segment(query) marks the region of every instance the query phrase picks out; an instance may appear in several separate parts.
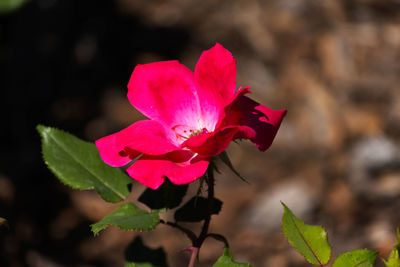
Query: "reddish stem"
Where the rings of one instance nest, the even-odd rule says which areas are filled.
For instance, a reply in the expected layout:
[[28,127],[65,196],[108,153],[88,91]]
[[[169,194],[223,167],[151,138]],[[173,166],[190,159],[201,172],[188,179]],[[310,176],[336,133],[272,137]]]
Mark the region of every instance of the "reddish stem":
[[191,252],[191,256],[190,261],[188,267],[194,267],[195,259],[196,259],[199,248],[195,247],[193,247]]

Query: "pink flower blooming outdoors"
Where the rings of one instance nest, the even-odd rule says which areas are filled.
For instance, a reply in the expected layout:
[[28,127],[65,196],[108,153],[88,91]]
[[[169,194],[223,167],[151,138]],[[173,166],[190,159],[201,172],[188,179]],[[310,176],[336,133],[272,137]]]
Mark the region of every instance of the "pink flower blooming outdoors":
[[273,110],[252,100],[244,95],[250,93],[249,88],[239,88],[236,92],[236,62],[231,53],[218,43],[212,48],[203,52],[193,72],[177,61],[165,61],[136,66],[133,72],[128,85],[128,98],[131,104],[150,119],[137,122],[118,132],[102,138],[96,141],[97,147],[104,162],[115,167],[126,165],[134,159],[139,158],[126,170],[131,177],[149,188],[156,189],[163,183],[166,177],[174,184],[187,184],[202,176],[206,171],[211,157],[218,155],[226,149],[232,140],[239,139],[250,139],[262,152],[269,148],[278,130],[286,110]]

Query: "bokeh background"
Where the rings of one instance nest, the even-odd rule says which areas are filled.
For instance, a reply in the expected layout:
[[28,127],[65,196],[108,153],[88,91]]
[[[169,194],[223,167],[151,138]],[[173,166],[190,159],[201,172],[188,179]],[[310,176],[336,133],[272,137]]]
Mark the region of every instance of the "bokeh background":
[[[116,207],[101,200],[94,192],[73,190],[64,186],[48,171],[41,158],[39,137],[34,127],[39,123],[58,127],[90,141],[119,130],[135,121],[143,118],[126,100],[126,85],[136,64],[163,60],[176,59],[193,69],[201,52],[219,42],[233,53],[237,60],[238,84],[252,86],[252,98],[275,109],[288,108],[288,113],[270,150],[262,154],[249,141],[231,145],[228,152],[236,168],[251,184],[245,184],[226,168],[217,177],[216,196],[225,202],[221,213],[213,217],[211,230],[227,236],[236,260],[250,262],[257,267],[309,266],[286,242],[280,230],[281,200],[306,222],[326,226],[334,257],[347,250],[362,248],[376,249],[385,258],[395,243],[395,230],[400,224],[400,4],[398,0],[234,0],[174,0],[166,1],[114,0],[49,0],[27,1],[0,0],[0,32],[1,104],[0,216],[9,219],[10,229],[0,227],[0,266],[58,267],[63,266],[123,266],[124,250],[138,233],[120,231],[112,226],[94,238],[88,225],[99,220]],[[190,244],[180,232],[160,224],[156,231],[141,234],[146,244],[154,248],[164,245],[170,266],[186,266],[190,255],[179,251]],[[210,266],[222,254],[222,244],[208,239],[201,251],[199,266]],[[144,188],[134,182],[131,199],[135,200]]]

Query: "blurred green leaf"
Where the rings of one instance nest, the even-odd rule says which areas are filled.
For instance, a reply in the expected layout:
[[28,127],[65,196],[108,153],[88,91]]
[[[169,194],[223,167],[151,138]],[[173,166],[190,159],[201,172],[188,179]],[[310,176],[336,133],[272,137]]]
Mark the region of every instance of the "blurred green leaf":
[[156,190],[148,188],[142,193],[138,200],[139,201],[145,204],[150,208],[154,210],[157,209],[167,208],[170,209],[177,207],[181,202],[186,193],[188,186],[186,185],[175,185],[171,183],[167,178],[163,185]]
[[153,265],[150,263],[137,263],[127,262],[125,265],[125,267],[159,267],[154,265]]
[[149,231],[154,229],[158,225],[159,221],[159,216],[157,211],[149,212],[140,209],[136,207],[133,203],[128,202],[121,205],[120,207],[97,223],[91,225],[92,231],[96,235],[102,230],[109,225],[113,225],[123,230],[128,230]]
[[[174,217],[176,221],[193,222],[197,222],[202,220],[206,218],[207,213],[208,209],[208,201],[206,198],[197,196],[191,199],[175,212]],[[211,214],[218,214],[220,211],[222,206],[222,202],[214,197],[213,204]]]
[[361,250],[356,250],[348,252],[346,252],[340,255],[335,261],[332,266],[333,267],[373,267],[373,265],[378,255],[378,252],[370,250],[364,249],[359,249]]
[[146,246],[142,241],[141,237],[137,237],[128,247],[125,252],[126,262],[125,267],[167,267],[166,260],[166,255],[163,248],[152,249]]
[[1,217],[0,218],[0,228],[3,224],[4,225],[8,227],[8,223],[7,220]]
[[239,263],[234,261],[232,254],[229,248],[225,247],[223,255],[221,256],[213,266],[214,267],[251,267],[251,264],[249,263]]
[[42,152],[44,160],[48,167],[61,182],[74,188],[82,190],[95,189],[104,200],[111,202],[118,202],[130,195],[127,186],[132,180],[118,169],[105,164],[101,159],[98,150],[94,144],[84,141],[70,134],[60,130],[49,127],[38,125],[37,129],[42,138]]
[[389,267],[400,267],[400,256],[399,258],[400,250],[400,235],[398,227],[397,229],[397,243],[396,245],[390,254],[388,260],[383,260],[386,266]]
[[399,249],[393,249],[388,259],[389,260],[383,260],[384,262],[387,267],[400,267]]
[[240,174],[233,166],[227,153],[224,151],[218,155],[222,162],[226,165],[227,165],[230,170],[243,181],[249,184],[249,182],[242,176]]
[[15,11],[23,5],[29,1],[30,0],[0,0],[0,13],[7,13]]
[[282,203],[284,210],[284,214],[282,218],[282,226],[283,232],[286,237],[291,245],[300,253],[304,256],[307,261],[313,264],[318,265],[326,264],[330,260],[331,248],[327,239],[327,233],[322,227],[318,226],[307,225],[302,221],[296,217],[286,205]]

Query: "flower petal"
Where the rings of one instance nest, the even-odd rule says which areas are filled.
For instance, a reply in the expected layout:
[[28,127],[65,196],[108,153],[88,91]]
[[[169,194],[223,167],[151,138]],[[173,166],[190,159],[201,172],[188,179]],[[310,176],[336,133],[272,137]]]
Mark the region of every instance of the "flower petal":
[[227,107],[226,111],[227,115],[225,120],[227,125],[238,125],[242,126],[240,130],[235,137],[235,139],[242,138],[250,139],[261,151],[264,151],[270,147],[284,117],[286,113],[286,109],[280,110],[273,110],[256,102],[242,94],[237,94],[238,98],[231,105]]
[[154,155],[161,155],[171,151],[179,149],[178,147],[174,145],[168,135],[168,131],[158,122],[150,120],[142,120],[144,121],[139,121],[124,129],[119,132],[110,135],[102,138],[96,141],[96,145],[104,162],[112,166],[117,167],[125,165],[133,159],[143,153]]
[[188,68],[176,61],[163,61],[142,65],[137,65],[133,72],[128,85],[128,99],[132,105],[149,118],[159,121],[169,128],[178,125],[185,125],[197,128],[195,124],[200,116],[200,107],[195,84],[193,74]]
[[195,180],[200,177],[206,172],[209,162],[204,160],[191,164],[188,161],[184,163],[177,163],[170,160],[166,155],[160,156],[153,156],[143,155],[127,169],[128,174],[143,185],[156,190],[164,181],[166,176],[173,184],[187,184]]
[[236,87],[236,61],[230,52],[217,42],[216,45],[210,49],[203,52],[198,61],[195,70],[195,78],[196,84],[200,86],[201,90],[205,91],[216,98],[225,101],[230,99],[234,95]]
[[185,141],[182,145],[187,147],[192,151],[197,153],[203,156],[209,157],[217,155],[225,151],[234,137],[238,132],[240,130],[240,126],[234,126],[232,127],[225,127],[214,133],[203,133],[197,136],[194,136]]
[[132,129],[127,140],[126,147],[140,152],[145,154],[154,155],[162,155],[168,152],[180,149],[173,143],[173,132],[168,130],[162,125],[156,121],[150,120],[144,120],[134,123],[131,127]]
[[206,124],[203,126],[210,131],[214,131],[219,120],[224,114],[224,108],[235,93],[236,83],[236,62],[231,53],[221,45],[217,43],[214,47],[203,52],[197,63],[194,73],[196,84],[199,88],[198,90],[199,100],[201,104],[202,115]]

